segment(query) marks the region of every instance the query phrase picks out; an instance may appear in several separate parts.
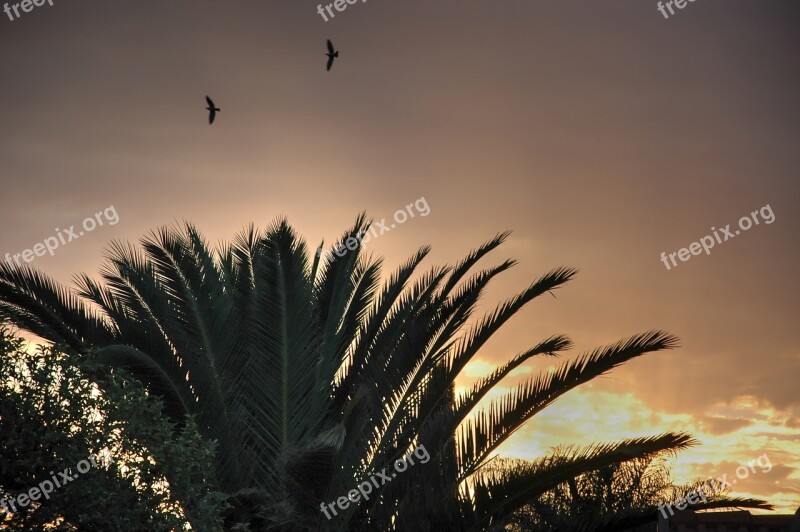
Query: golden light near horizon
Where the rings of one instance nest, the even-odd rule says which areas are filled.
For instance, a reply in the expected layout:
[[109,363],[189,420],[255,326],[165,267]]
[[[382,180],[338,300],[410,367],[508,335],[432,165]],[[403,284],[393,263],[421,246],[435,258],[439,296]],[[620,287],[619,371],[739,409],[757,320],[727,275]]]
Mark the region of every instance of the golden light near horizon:
[[[589,446],[601,441],[648,436],[676,430],[692,433],[698,444],[669,458],[667,462],[672,478],[678,483],[691,483],[726,476],[736,481],[728,488],[734,496],[767,498],[779,512],[794,513],[800,494],[800,427],[792,419],[792,412],[764,405],[755,396],[736,396],[731,401],[708,404],[704,410],[696,415],[685,413],[676,414],[648,406],[633,393],[616,390],[613,380],[599,384],[591,383],[566,394],[538,415],[515,434],[497,451],[499,455],[532,460],[542,457],[554,449],[568,445]],[[480,406],[485,407],[493,400],[511,391],[515,385],[539,371],[553,373],[557,368],[556,364],[544,363],[540,368],[520,367],[500,386],[490,392]],[[478,359],[467,365],[462,375],[463,384],[456,392],[463,393],[478,379],[492,373],[498,366],[483,359]],[[738,480],[736,476],[737,468],[761,457],[769,463],[769,468],[760,467]]]

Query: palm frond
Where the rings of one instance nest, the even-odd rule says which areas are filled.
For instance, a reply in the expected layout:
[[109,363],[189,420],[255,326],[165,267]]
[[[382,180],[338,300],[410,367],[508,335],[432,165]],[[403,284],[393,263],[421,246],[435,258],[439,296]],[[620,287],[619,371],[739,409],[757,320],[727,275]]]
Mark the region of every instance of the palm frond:
[[677,452],[697,443],[692,437],[684,433],[668,433],[660,436],[630,439],[620,442],[599,444],[583,449],[579,449],[565,455],[547,457],[531,463],[528,467],[476,476],[470,487],[474,492],[472,498],[476,514],[483,525],[489,526],[520,508],[530,500],[582,473],[611,465],[666,452]]

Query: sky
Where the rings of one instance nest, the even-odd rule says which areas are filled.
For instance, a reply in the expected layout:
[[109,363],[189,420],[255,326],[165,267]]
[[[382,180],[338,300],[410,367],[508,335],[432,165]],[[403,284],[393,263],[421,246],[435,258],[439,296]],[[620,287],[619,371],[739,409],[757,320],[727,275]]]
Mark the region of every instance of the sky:
[[[186,220],[195,223],[212,243],[229,238],[252,222],[263,228],[284,215],[312,247],[336,239],[363,210],[390,229],[367,245],[392,270],[422,245],[432,245],[427,267],[454,262],[501,230],[514,233],[486,264],[516,258],[519,263],[489,290],[480,308],[486,312],[555,266],[578,267],[579,276],[553,297],[538,298],[515,317],[467,368],[458,384],[464,386],[552,334],[567,334],[576,345],[562,360],[655,328],[678,335],[681,348],[642,357],[568,394],[520,429],[500,450],[506,456],[534,458],[555,447],[681,430],[694,434],[700,444],[672,460],[677,481],[722,476],[737,479],[732,493],[765,498],[787,513],[800,506],[800,348],[796,342],[800,216],[797,212],[800,127],[800,3],[781,0],[711,0],[689,3],[666,19],[650,0],[358,2],[325,21],[313,2],[174,0],[162,3],[53,1],[11,20],[0,11],[0,254],[18,254],[59,235],[66,238],[51,255],[36,256],[31,264],[64,284],[79,272],[97,273],[111,239],[135,241],[154,228]],[[533,360],[501,384],[499,394],[555,363]],[[87,216],[105,222],[70,241],[64,230],[74,224],[76,236]],[[329,73],[325,70],[325,40],[330,38],[340,53]],[[222,109],[213,125],[207,124],[206,94]],[[760,458],[760,465],[738,480],[737,466]],[[393,214],[417,202],[413,216],[399,224]]]

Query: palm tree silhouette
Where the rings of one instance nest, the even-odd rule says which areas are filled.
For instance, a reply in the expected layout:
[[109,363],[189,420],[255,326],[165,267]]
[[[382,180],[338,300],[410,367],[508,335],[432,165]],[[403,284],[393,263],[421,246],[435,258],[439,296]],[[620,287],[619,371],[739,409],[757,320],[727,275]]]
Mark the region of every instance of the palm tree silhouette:
[[[572,345],[566,336],[551,336],[516,356],[460,396],[455,393],[454,379],[494,334],[527,303],[573,279],[576,269],[554,268],[486,316],[472,320],[477,303],[491,280],[515,265],[512,259],[471,274],[477,263],[506,240],[508,233],[499,234],[455,264],[415,275],[429,248],[423,247],[381,285],[382,260],[364,256],[359,248],[324,259],[310,251],[284,219],[260,233],[251,226],[230,242],[213,251],[194,226],[158,229],[141,240],[143,252],[126,243],[112,242],[100,283],[82,274],[71,291],[31,268],[0,265],[0,319],[82,354],[94,350],[107,367],[129,371],[164,399],[165,410],[177,420],[193,415],[204,437],[218,441],[216,481],[242,515],[282,530],[498,530],[513,511],[558,484],[588,471],[693,444],[688,434],[674,433],[596,445],[557,459],[545,457],[533,466],[497,478],[479,474],[489,455],[527,421],[566,392],[640,355],[676,347],[676,337],[655,330],[580,356],[551,372],[529,379],[488,408],[470,417],[479,401],[510,372],[534,357],[554,357]],[[320,505],[346,495],[373,472],[392,469],[396,460],[420,444],[430,453],[430,463],[415,465],[375,491],[372,498],[348,505],[329,521],[321,514]],[[361,241],[369,226],[363,213],[340,239]]]

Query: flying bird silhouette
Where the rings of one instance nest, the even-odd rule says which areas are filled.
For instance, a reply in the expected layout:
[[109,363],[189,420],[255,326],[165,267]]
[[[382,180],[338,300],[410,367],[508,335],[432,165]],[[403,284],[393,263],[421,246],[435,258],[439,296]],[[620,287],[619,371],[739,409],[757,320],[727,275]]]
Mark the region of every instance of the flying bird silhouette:
[[339,57],[339,52],[334,49],[332,42],[328,38],[327,43],[327,47],[328,51],[326,55],[328,58],[326,70],[330,71],[335,58]]
[[205,108],[209,111],[209,124],[213,124],[214,120],[215,120],[216,112],[221,111],[221,109],[216,107],[213,101],[207,96],[206,97],[207,102],[209,107]]

